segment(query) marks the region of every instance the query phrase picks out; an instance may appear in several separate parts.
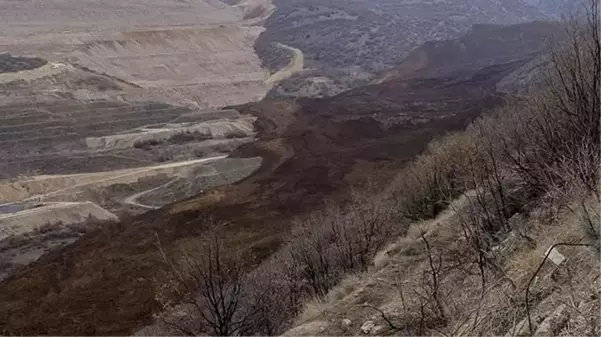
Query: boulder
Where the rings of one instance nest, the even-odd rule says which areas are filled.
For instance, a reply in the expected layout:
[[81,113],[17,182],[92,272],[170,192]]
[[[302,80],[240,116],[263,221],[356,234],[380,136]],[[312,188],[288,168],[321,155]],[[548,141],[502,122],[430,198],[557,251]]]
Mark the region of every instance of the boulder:
[[373,330],[375,328],[375,324],[374,322],[370,320],[371,321],[367,321],[360,327],[361,331],[365,334],[370,334]]

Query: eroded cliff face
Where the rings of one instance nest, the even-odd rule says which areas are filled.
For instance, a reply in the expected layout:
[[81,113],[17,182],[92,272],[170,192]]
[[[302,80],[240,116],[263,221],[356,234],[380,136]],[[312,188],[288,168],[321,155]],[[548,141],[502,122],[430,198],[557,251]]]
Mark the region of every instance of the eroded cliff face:
[[260,23],[273,11],[269,1],[250,1],[232,5],[213,0],[194,1],[156,0],[113,1],[33,0],[20,2],[0,0],[0,50],[19,54],[40,56],[52,62],[62,62],[80,65],[96,72],[114,76],[139,86],[141,90],[131,90],[125,97],[131,100],[161,100],[179,104],[192,104],[202,107],[244,103],[262,98],[266,92],[264,84],[265,74],[253,48],[254,42],[263,29]]

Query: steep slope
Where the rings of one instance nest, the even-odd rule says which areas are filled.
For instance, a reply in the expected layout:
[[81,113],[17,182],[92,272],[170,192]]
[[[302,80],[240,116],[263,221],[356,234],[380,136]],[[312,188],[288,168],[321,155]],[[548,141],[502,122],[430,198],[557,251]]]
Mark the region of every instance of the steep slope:
[[161,309],[155,297],[161,288],[164,265],[156,247],[158,236],[165,251],[170,252],[184,246],[200,233],[201,219],[209,215],[231,221],[226,229],[226,244],[243,252],[249,268],[278,248],[281,237],[289,228],[291,217],[320,208],[325,197],[343,198],[348,186],[367,176],[385,180],[410,158],[419,153],[430,139],[451,130],[460,128],[483,111],[502,103],[502,96],[495,91],[497,82],[528,61],[528,57],[502,64],[456,68],[440,76],[400,79],[362,88],[328,99],[303,99],[295,102],[268,100],[236,107],[241,113],[257,116],[255,127],[259,133],[259,140],[237,148],[232,157],[263,157],[261,168],[251,176],[238,183],[214,189],[191,199],[176,203],[88,234],[73,244],[49,254],[0,283],[0,330],[16,334],[128,334],[151,320],[151,315]]
[[[600,304],[599,257],[597,252],[591,248],[562,246],[555,248],[556,260],[553,255],[543,264],[547,249],[559,242],[581,242],[587,234],[579,222],[579,214],[562,212],[552,221],[544,220],[544,206],[512,218],[513,232],[507,234],[491,249],[504,274],[490,275],[484,292],[476,276],[468,275],[468,263],[461,264],[462,258],[471,254],[461,231],[475,194],[472,190],[456,199],[436,218],[411,224],[407,234],[399,238],[376,256],[370,270],[358,275],[349,275],[323,299],[307,303],[291,329],[282,335],[289,336],[308,336],[405,335],[436,335],[440,333],[463,336],[472,335],[530,336],[528,318],[531,314],[533,336],[563,336],[592,335],[601,325],[599,314]],[[420,311],[420,304],[429,288],[427,278],[432,269],[429,259],[432,255],[439,266],[440,293],[449,317],[447,322],[437,322]],[[532,286],[531,312],[527,313],[523,307],[523,295],[529,280],[539,264],[542,268]]]
[[[4,159],[0,165],[0,203],[18,202],[22,200],[93,201],[116,212],[131,211],[121,203],[122,193],[142,191],[162,183],[161,171],[152,168],[163,164],[178,168],[168,171],[168,177],[193,177],[186,174],[187,168],[203,162],[204,157],[222,158],[238,146],[252,140],[255,134],[253,128],[254,116],[243,116],[235,110],[207,110],[155,102],[127,102],[141,98],[146,89],[127,81],[83,67],[65,63],[49,62],[45,59],[13,56],[9,54],[1,54],[0,59],[1,69],[0,80],[0,156]],[[103,179],[72,188],[79,184],[64,175],[78,175],[83,178],[86,173]],[[132,168],[140,168],[140,174],[129,175],[129,179],[111,179]],[[178,195],[191,196],[198,184],[188,192]],[[46,225],[41,216],[39,226]],[[238,172],[249,172],[246,168]]]
[[512,25],[499,25],[481,24],[475,25],[464,35],[456,39],[441,41],[429,41],[411,51],[405,60],[390,70],[385,72],[384,80],[410,77],[414,72],[420,76],[427,75],[431,76],[457,69],[484,66],[514,61],[526,57],[534,58],[548,50],[551,41],[558,43],[565,34],[565,28],[560,22],[548,22],[541,21]]

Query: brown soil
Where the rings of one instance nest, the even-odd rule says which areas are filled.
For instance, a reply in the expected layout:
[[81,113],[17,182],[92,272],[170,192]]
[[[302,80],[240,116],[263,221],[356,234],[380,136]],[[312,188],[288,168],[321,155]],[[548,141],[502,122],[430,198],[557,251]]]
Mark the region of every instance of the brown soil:
[[520,64],[512,64],[459,73],[427,80],[395,81],[361,89],[337,97],[319,100],[279,101],[268,100],[237,107],[243,114],[250,113],[258,117],[259,140],[241,147],[231,155],[241,157],[262,156],[264,160],[261,169],[251,176],[233,185],[220,188],[86,235],[73,244],[50,253],[17,274],[0,283],[0,331],[6,334],[97,335],[127,334],[151,320],[151,314],[161,309],[154,292],[161,281],[164,266],[156,246],[158,236],[164,249],[169,253],[193,241],[200,231],[201,220],[210,214],[231,221],[225,230],[226,245],[233,251],[242,250],[247,258],[249,268],[276,250],[289,227],[290,219],[320,207],[325,198],[344,198],[347,187],[368,177],[385,181],[409,159],[421,151],[432,138],[451,130],[461,128],[470,120],[488,108],[499,104],[502,100],[493,90],[495,82]]

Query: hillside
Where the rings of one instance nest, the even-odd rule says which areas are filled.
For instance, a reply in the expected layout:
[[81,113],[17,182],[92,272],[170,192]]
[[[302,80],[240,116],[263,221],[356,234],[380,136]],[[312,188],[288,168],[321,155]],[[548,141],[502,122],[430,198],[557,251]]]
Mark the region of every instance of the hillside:
[[[284,336],[316,336],[397,335],[407,333],[414,335],[426,335],[444,333],[455,335],[555,336],[594,336],[601,327],[599,297],[599,251],[576,244],[587,240],[588,235],[579,214],[568,211],[560,213],[552,223],[543,218],[544,206],[511,217],[512,232],[503,233],[488,256],[501,266],[499,271],[485,269],[488,274],[481,278],[475,274],[477,266],[470,266],[469,255],[473,254],[461,229],[466,227],[465,217],[472,212],[469,205],[476,197],[473,191],[456,199],[436,218],[410,224],[406,234],[380,251],[368,271],[347,276],[323,298],[309,300]],[[438,274],[440,284],[438,289],[447,320],[440,320],[436,313],[436,307],[427,302],[432,288],[431,270]],[[527,313],[523,307],[525,290],[532,275],[540,264],[541,268],[531,290],[531,312]],[[548,260],[544,261],[549,248],[560,242],[577,245],[557,246]],[[597,201],[591,197],[589,207],[598,211]],[[528,323],[528,315],[532,317],[532,331]],[[430,257],[437,263],[432,267]]]
[[504,95],[496,91],[497,83],[531,60],[532,56],[517,50],[511,61],[485,65],[477,62],[450,62],[444,74],[432,75],[420,69],[410,78],[400,78],[361,88],[333,97],[322,99],[279,100],[265,99],[260,102],[230,107],[243,116],[252,114],[258,139],[237,148],[229,157],[234,158],[262,157],[261,166],[254,174],[235,184],[215,188],[196,196],[88,233],[71,245],[52,251],[0,283],[0,330],[13,334],[122,334],[131,333],[152,321],[152,315],[164,308],[157,298],[163,285],[165,265],[156,247],[158,237],[164,250],[170,255],[198,240],[205,219],[211,215],[228,222],[224,235],[227,246],[244,253],[247,270],[264,260],[282,245],[282,237],[292,226],[290,219],[321,208],[325,199],[344,199],[348,197],[349,187],[373,177],[376,183],[384,183],[425,147],[430,140],[451,130],[461,129],[484,111],[501,105]]
[[[253,124],[256,118],[231,109],[202,109],[192,104],[186,106],[164,102],[179,102],[171,96],[155,96],[152,89],[80,65],[6,53],[0,55],[0,122],[0,203],[0,278],[3,279],[48,252],[75,241],[84,234],[94,230],[106,222],[114,222],[197,194],[204,190],[237,181],[249,175],[260,166],[261,158],[225,159],[239,145],[252,141],[256,133]],[[53,54],[50,59],[63,59]]]
[[[352,202],[341,210],[335,205],[297,225],[303,235],[288,243],[280,257],[286,263],[303,265],[299,272],[312,288],[284,336],[345,335],[576,336],[595,336],[601,328],[600,307],[601,286],[599,269],[601,205],[600,194],[601,112],[599,86],[601,82],[598,5],[595,1],[587,21],[569,34],[570,44],[552,52],[544,69],[541,84],[519,100],[513,100],[475,120],[464,130],[449,134],[433,142],[383,190],[375,190],[364,209]],[[294,292],[294,283],[290,282],[284,293]],[[357,266],[362,256],[368,261]],[[389,241],[391,231],[396,238]]]
[[528,57],[534,58],[548,50],[552,40],[556,43],[562,39],[565,34],[565,28],[560,23],[539,21],[514,25],[494,25],[480,24],[472,26],[464,35],[456,39],[441,41],[429,41],[416,48],[398,65],[387,71],[384,76],[384,80],[409,77],[415,72],[422,76],[426,73],[430,76],[466,67],[482,67],[492,64],[496,64],[514,61],[519,58]]
[[[14,54],[39,57],[55,63],[65,63],[81,66],[101,74],[107,74],[146,89],[132,96],[142,100],[167,102],[173,104],[190,104],[202,107],[213,107],[246,102],[262,98],[266,91],[263,85],[264,73],[253,49],[253,43],[261,31],[260,26],[254,26],[255,20],[269,14],[268,6],[258,7],[254,5],[233,7],[218,1],[129,1],[125,3],[110,1],[43,1],[39,0],[21,1],[1,0],[0,5],[0,50]],[[255,17],[245,17],[245,12],[254,8],[256,13]]]
[[[208,110],[149,101],[124,101],[120,95],[127,95],[136,90],[144,90],[131,83],[68,64],[48,63],[35,68],[0,74],[0,121],[0,151],[3,161],[0,165],[0,201],[5,202],[17,202],[28,199],[59,201],[93,201],[113,211],[129,211],[121,200],[128,191],[134,194],[162,184],[157,167],[188,162],[179,169],[167,171],[170,178],[187,176],[186,171],[204,158],[224,157],[238,146],[252,140],[255,134],[253,127],[254,117],[241,114],[234,110]],[[129,174],[128,179],[120,179],[128,170],[139,170],[137,174]],[[13,63],[23,62],[13,57]],[[122,193],[112,193],[116,189],[121,189]],[[139,179],[147,179],[135,186]],[[88,179],[83,177],[102,177]]]
[[260,35],[255,47],[264,66],[272,70],[282,67],[290,55],[275,46],[276,42],[300,49],[306,58],[305,71],[283,82],[281,90],[272,90],[272,96],[298,96],[331,95],[366,84],[379,74],[395,66],[405,59],[413,49],[428,41],[438,41],[456,38],[468,32],[474,24],[512,24],[559,17],[560,10],[548,10],[526,1],[513,0],[507,1],[399,1],[380,0],[374,1],[345,1],[327,2],[311,0],[293,1],[280,0],[273,2],[277,9],[265,22],[266,30]]

